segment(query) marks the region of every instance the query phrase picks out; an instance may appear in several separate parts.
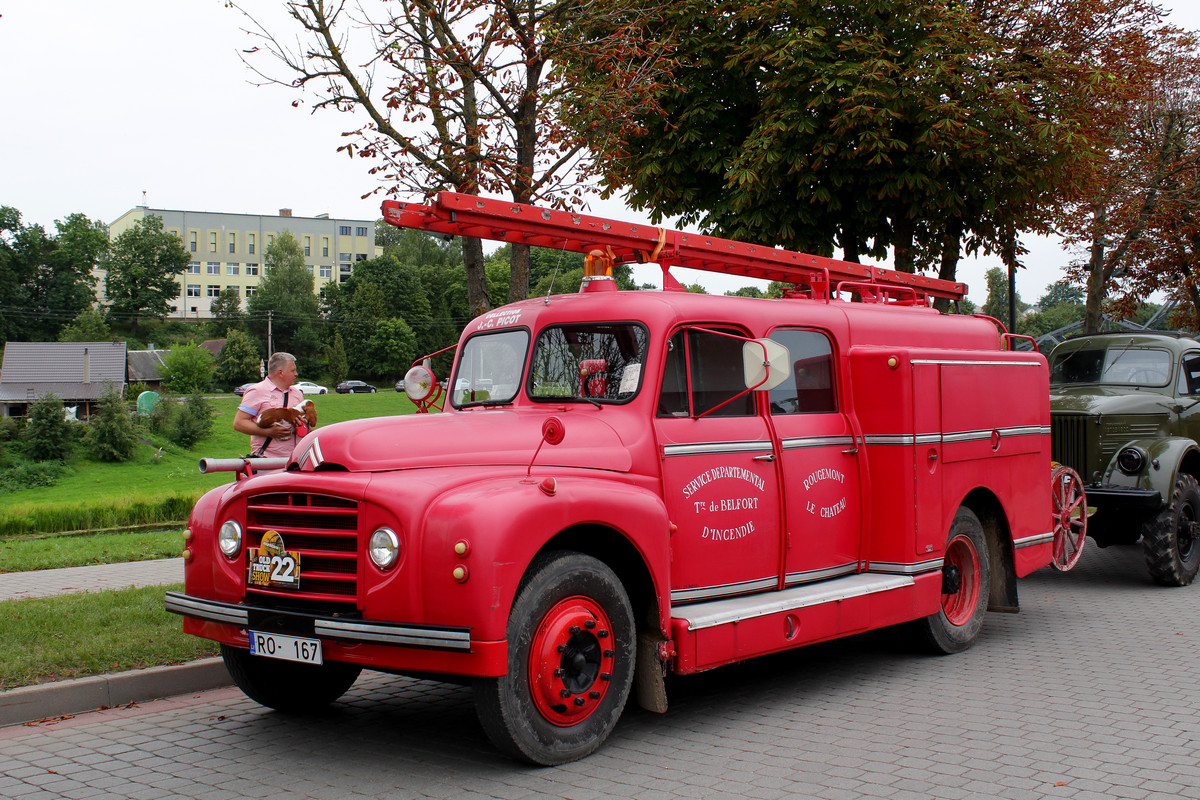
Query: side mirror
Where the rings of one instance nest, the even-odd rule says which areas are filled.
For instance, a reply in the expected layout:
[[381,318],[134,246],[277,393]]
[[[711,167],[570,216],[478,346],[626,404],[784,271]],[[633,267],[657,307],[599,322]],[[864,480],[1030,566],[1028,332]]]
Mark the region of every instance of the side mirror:
[[745,384],[748,389],[768,391],[782,384],[791,374],[791,363],[789,351],[785,346],[768,338],[746,341],[743,346],[743,360]]

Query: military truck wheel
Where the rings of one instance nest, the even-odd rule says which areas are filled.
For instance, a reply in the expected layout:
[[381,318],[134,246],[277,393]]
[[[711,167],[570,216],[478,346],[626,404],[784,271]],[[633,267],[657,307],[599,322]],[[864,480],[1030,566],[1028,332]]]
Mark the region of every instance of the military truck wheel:
[[1163,510],[1143,523],[1142,534],[1144,556],[1149,573],[1155,582],[1167,586],[1185,586],[1192,582],[1200,568],[1200,509],[1200,483],[1191,475],[1181,473],[1177,480],[1169,503]]
[[986,539],[980,520],[969,508],[961,507],[955,515],[945,548],[942,576],[941,608],[938,613],[911,623],[914,632],[923,648],[933,653],[946,654],[961,652],[973,645],[982,627],[990,593],[990,568]]
[[315,711],[338,699],[351,687],[361,672],[360,666],[338,662],[328,662],[322,665],[303,664],[253,655],[247,650],[221,644],[221,654],[230,676],[247,697],[269,708],[288,713],[303,713]]
[[632,681],[636,643],[632,609],[619,579],[605,564],[590,556],[568,552],[554,552],[538,557],[518,591],[507,626],[509,650],[508,675],[476,680],[475,696],[478,718],[492,742],[507,755],[539,765],[553,765],[579,759],[595,751],[613,730],[627,700]]

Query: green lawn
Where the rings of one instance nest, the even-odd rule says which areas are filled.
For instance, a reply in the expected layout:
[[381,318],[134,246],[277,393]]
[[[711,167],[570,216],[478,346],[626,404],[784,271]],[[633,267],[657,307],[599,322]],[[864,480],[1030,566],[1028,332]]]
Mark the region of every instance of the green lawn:
[[[79,454],[67,473],[52,487],[29,489],[0,495],[0,539],[55,531],[94,530],[148,522],[183,522],[194,500],[209,488],[233,480],[231,473],[200,474],[197,461],[202,457],[235,457],[249,451],[249,438],[231,430],[237,399],[232,395],[211,399],[215,414],[214,433],[189,451],[161,441],[140,447],[134,459],[121,463],[99,463]],[[387,391],[372,394],[314,396],[320,426],[357,418],[413,413],[416,409],[405,394]]]

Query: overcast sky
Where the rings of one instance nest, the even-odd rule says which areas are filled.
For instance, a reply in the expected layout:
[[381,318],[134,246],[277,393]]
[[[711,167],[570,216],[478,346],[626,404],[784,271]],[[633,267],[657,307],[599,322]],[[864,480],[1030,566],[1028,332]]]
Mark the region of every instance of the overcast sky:
[[[251,45],[243,16],[216,0],[0,0],[0,75],[4,75],[3,116],[0,127],[0,204],[18,208],[25,224],[40,223],[53,233],[55,221],[77,212],[108,223],[142,202],[157,208],[273,215],[288,207],[297,215],[377,220],[381,196],[359,199],[377,185],[367,171],[372,162],[336,153],[348,115],[292,108],[293,93],[283,87],[252,85],[253,76],[238,57],[238,51]],[[1018,291],[1025,301],[1036,301],[1070,257],[1049,241],[1029,241],[1028,270],[1019,276]],[[971,285],[970,297],[981,305],[986,296],[983,273],[1000,262],[995,258],[961,263],[958,277]],[[1166,0],[1176,25],[1200,30],[1200,1]],[[747,279],[687,272],[680,278],[720,292],[747,284]],[[592,204],[591,213],[639,223],[649,220],[616,204]],[[279,0],[245,0],[244,5],[270,19],[283,5]],[[658,283],[657,269],[649,268],[637,278]]]

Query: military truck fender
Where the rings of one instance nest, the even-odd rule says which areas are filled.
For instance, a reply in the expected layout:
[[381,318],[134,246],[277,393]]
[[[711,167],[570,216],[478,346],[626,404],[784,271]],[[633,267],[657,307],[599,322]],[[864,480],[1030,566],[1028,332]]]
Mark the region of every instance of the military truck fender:
[[570,475],[547,478],[539,475],[527,480],[516,477],[490,478],[468,486],[460,485],[433,501],[427,509],[421,539],[423,551],[420,560],[425,608],[447,607],[448,614],[470,619],[474,638],[496,641],[504,639],[516,592],[539,553],[550,551],[573,551],[592,556],[612,568],[629,596],[639,631],[650,629],[666,638],[669,622],[670,521],[660,495],[634,485],[586,476]]
[[[1130,506],[1143,505],[1146,513],[1154,513],[1171,497],[1180,473],[1185,472],[1200,478],[1200,448],[1194,440],[1184,437],[1161,438],[1132,440],[1122,445],[1110,460],[1103,479],[1103,488],[1084,487],[1090,500],[1103,507],[1110,498],[1115,501],[1119,498]],[[1131,449],[1141,450],[1142,455],[1140,468],[1133,470],[1139,460],[1122,454]]]

